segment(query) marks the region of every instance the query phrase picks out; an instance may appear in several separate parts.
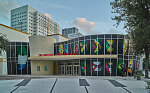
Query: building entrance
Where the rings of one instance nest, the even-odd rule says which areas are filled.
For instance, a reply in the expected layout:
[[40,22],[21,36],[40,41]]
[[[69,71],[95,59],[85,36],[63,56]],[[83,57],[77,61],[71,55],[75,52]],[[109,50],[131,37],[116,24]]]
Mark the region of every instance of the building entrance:
[[79,75],[79,65],[74,65],[73,68],[73,74],[75,75]]
[[66,75],[72,75],[72,65],[66,65]]
[[60,75],[64,75],[65,73],[65,65],[59,65],[59,73]]
[[59,64],[58,67],[58,71],[59,75],[79,75],[80,70],[79,67],[80,69],[79,63],[64,63],[66,62]]

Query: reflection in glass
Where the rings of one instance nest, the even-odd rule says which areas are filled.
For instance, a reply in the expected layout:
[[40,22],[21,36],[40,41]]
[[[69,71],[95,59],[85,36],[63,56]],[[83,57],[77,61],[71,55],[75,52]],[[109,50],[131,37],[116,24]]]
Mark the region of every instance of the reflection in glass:
[[74,52],[75,54],[79,54],[79,49],[78,42],[74,42]]
[[103,76],[104,74],[103,75],[104,71],[104,59],[99,59],[97,60],[101,63],[98,65],[99,70],[98,73],[99,76]]
[[107,59],[105,61],[105,74],[106,76],[110,76],[112,72],[112,67],[113,63],[109,61],[111,60]]
[[85,66],[86,68],[85,60],[81,60],[81,75],[85,75],[85,69],[86,71]]
[[91,76],[91,70],[90,59],[88,60],[87,58],[86,63],[86,74],[87,76]]
[[80,41],[80,54],[83,55],[85,54],[85,42],[84,41]]
[[65,44],[64,47],[64,53],[68,53],[68,44]]
[[106,54],[115,53],[116,53],[116,40],[106,40]]
[[99,70],[100,72],[101,70],[102,69],[97,67],[99,67],[100,64],[101,66],[101,62],[97,61],[98,60],[93,60],[92,63],[92,68],[93,66],[92,70],[92,74],[93,76],[97,76]]
[[102,47],[100,43],[100,39],[94,38],[96,39],[92,40],[92,54],[96,54],[97,55],[99,50],[102,48]]
[[60,44],[59,49],[59,53],[63,54],[63,44]]

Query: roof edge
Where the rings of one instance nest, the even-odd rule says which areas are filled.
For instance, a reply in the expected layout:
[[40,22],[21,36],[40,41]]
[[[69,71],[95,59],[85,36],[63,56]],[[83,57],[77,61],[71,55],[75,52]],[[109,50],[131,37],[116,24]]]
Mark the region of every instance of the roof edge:
[[19,30],[5,25],[4,24],[0,24],[0,25],[13,30],[23,33],[27,35],[31,35],[30,34]]
[[65,38],[70,40],[70,39],[58,33],[58,34],[46,35],[48,36],[52,36],[59,35]]

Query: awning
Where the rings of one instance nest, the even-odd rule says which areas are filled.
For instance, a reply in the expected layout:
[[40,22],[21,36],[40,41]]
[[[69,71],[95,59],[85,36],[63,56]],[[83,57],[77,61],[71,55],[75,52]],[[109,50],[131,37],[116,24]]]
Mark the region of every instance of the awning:
[[58,55],[56,56],[42,56],[32,57],[28,57],[28,60],[66,60],[75,59],[79,59],[92,58],[117,58],[117,55]]

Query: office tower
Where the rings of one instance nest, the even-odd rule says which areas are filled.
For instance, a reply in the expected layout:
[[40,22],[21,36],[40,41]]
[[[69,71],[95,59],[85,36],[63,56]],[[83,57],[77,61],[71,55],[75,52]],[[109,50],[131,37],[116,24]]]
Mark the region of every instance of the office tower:
[[31,35],[42,35],[44,36],[53,34],[57,34],[59,31],[59,25],[50,18],[39,12],[30,6],[28,5],[27,5],[11,10],[11,27],[15,28],[16,29],[21,30],[21,31],[29,33]]
[[73,28],[68,28],[62,29],[62,35],[68,38],[73,39],[74,38],[83,36],[78,30],[76,27],[71,27]]

